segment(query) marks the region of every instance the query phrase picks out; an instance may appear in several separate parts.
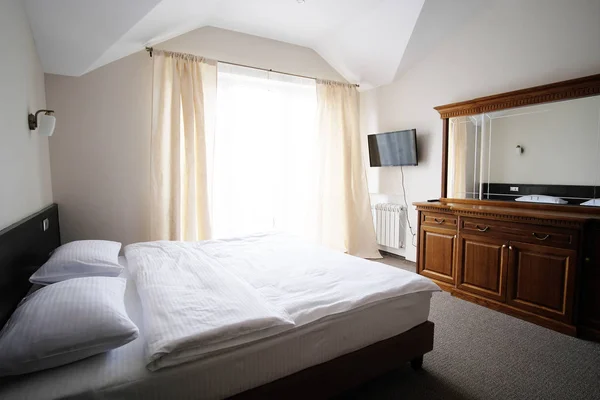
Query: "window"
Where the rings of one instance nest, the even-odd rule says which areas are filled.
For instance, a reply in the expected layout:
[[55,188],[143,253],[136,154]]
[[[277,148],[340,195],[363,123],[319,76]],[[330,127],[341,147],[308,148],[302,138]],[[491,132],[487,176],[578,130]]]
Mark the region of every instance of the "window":
[[317,103],[315,81],[252,69],[220,64],[218,74],[217,97],[217,120],[212,159],[212,214],[213,234],[215,238],[227,237],[275,229],[305,236],[310,232],[312,195],[315,191],[316,161],[317,151],[315,117]]

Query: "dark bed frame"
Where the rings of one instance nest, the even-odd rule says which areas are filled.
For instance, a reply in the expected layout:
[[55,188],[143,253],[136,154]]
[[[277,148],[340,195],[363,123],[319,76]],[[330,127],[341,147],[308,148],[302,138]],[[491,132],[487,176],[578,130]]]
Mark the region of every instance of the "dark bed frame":
[[[322,399],[332,397],[410,362],[414,369],[421,369],[423,361],[423,355],[433,349],[434,324],[428,321],[401,334],[304,370],[233,396],[237,400],[275,398],[298,399]],[[52,251],[60,245],[60,234],[57,205],[54,204],[0,231],[0,327],[4,325],[21,300],[27,293],[31,286],[28,280],[29,276],[47,260]],[[44,231],[44,220],[48,221]]]
[[[60,234],[57,205],[54,204],[0,231],[0,327],[4,325],[20,301],[27,293],[31,286],[29,278],[43,263],[47,261],[51,252],[60,245]],[[47,218],[48,222],[47,230],[44,232],[44,222]]]

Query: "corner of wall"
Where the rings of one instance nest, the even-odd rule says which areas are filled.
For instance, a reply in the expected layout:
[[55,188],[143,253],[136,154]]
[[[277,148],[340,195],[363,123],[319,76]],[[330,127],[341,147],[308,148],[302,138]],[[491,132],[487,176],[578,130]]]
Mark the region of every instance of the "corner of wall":
[[3,186],[3,206],[0,210],[0,227],[7,226],[50,204],[53,200],[50,173],[48,138],[40,137],[36,131],[30,131],[27,124],[27,114],[46,107],[45,99],[44,76],[23,2],[11,1],[0,3],[0,26],[3,32],[0,36],[0,53],[4,56],[0,68],[0,119],[2,123],[0,130],[0,180]]

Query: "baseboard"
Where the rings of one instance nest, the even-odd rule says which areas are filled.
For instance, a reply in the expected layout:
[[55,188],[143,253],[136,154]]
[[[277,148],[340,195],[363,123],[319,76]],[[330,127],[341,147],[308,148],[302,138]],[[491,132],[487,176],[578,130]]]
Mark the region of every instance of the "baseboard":
[[578,337],[583,338],[581,339],[589,340],[597,342],[600,342],[600,329],[595,329],[590,327],[584,326],[578,326],[577,330],[578,332]]
[[452,284],[448,284],[448,283],[437,280],[430,278],[428,279],[430,279],[436,284],[444,291],[448,292],[452,294],[452,292],[454,289],[454,285]]
[[406,248],[398,248],[390,247],[379,244],[378,245],[378,249],[382,252],[393,254],[402,257]]
[[404,256],[394,253],[384,250],[380,249],[379,250],[382,255],[391,257],[403,260],[408,262],[412,262],[406,259]]

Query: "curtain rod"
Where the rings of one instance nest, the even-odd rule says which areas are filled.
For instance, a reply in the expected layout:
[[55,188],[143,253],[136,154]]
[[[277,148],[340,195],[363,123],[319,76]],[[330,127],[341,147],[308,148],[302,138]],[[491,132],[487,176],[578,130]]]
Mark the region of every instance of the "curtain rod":
[[[230,62],[222,61],[216,61],[219,63],[230,65],[243,67],[270,72],[291,76],[309,79],[317,79],[317,78],[309,76],[302,75],[284,72],[271,69],[262,68],[248,65]],[[149,54],[152,58],[154,50],[153,47],[146,47],[145,49]],[[360,84],[349,84],[356,87],[360,87]],[[343,84],[347,84],[342,82],[337,82]]]

